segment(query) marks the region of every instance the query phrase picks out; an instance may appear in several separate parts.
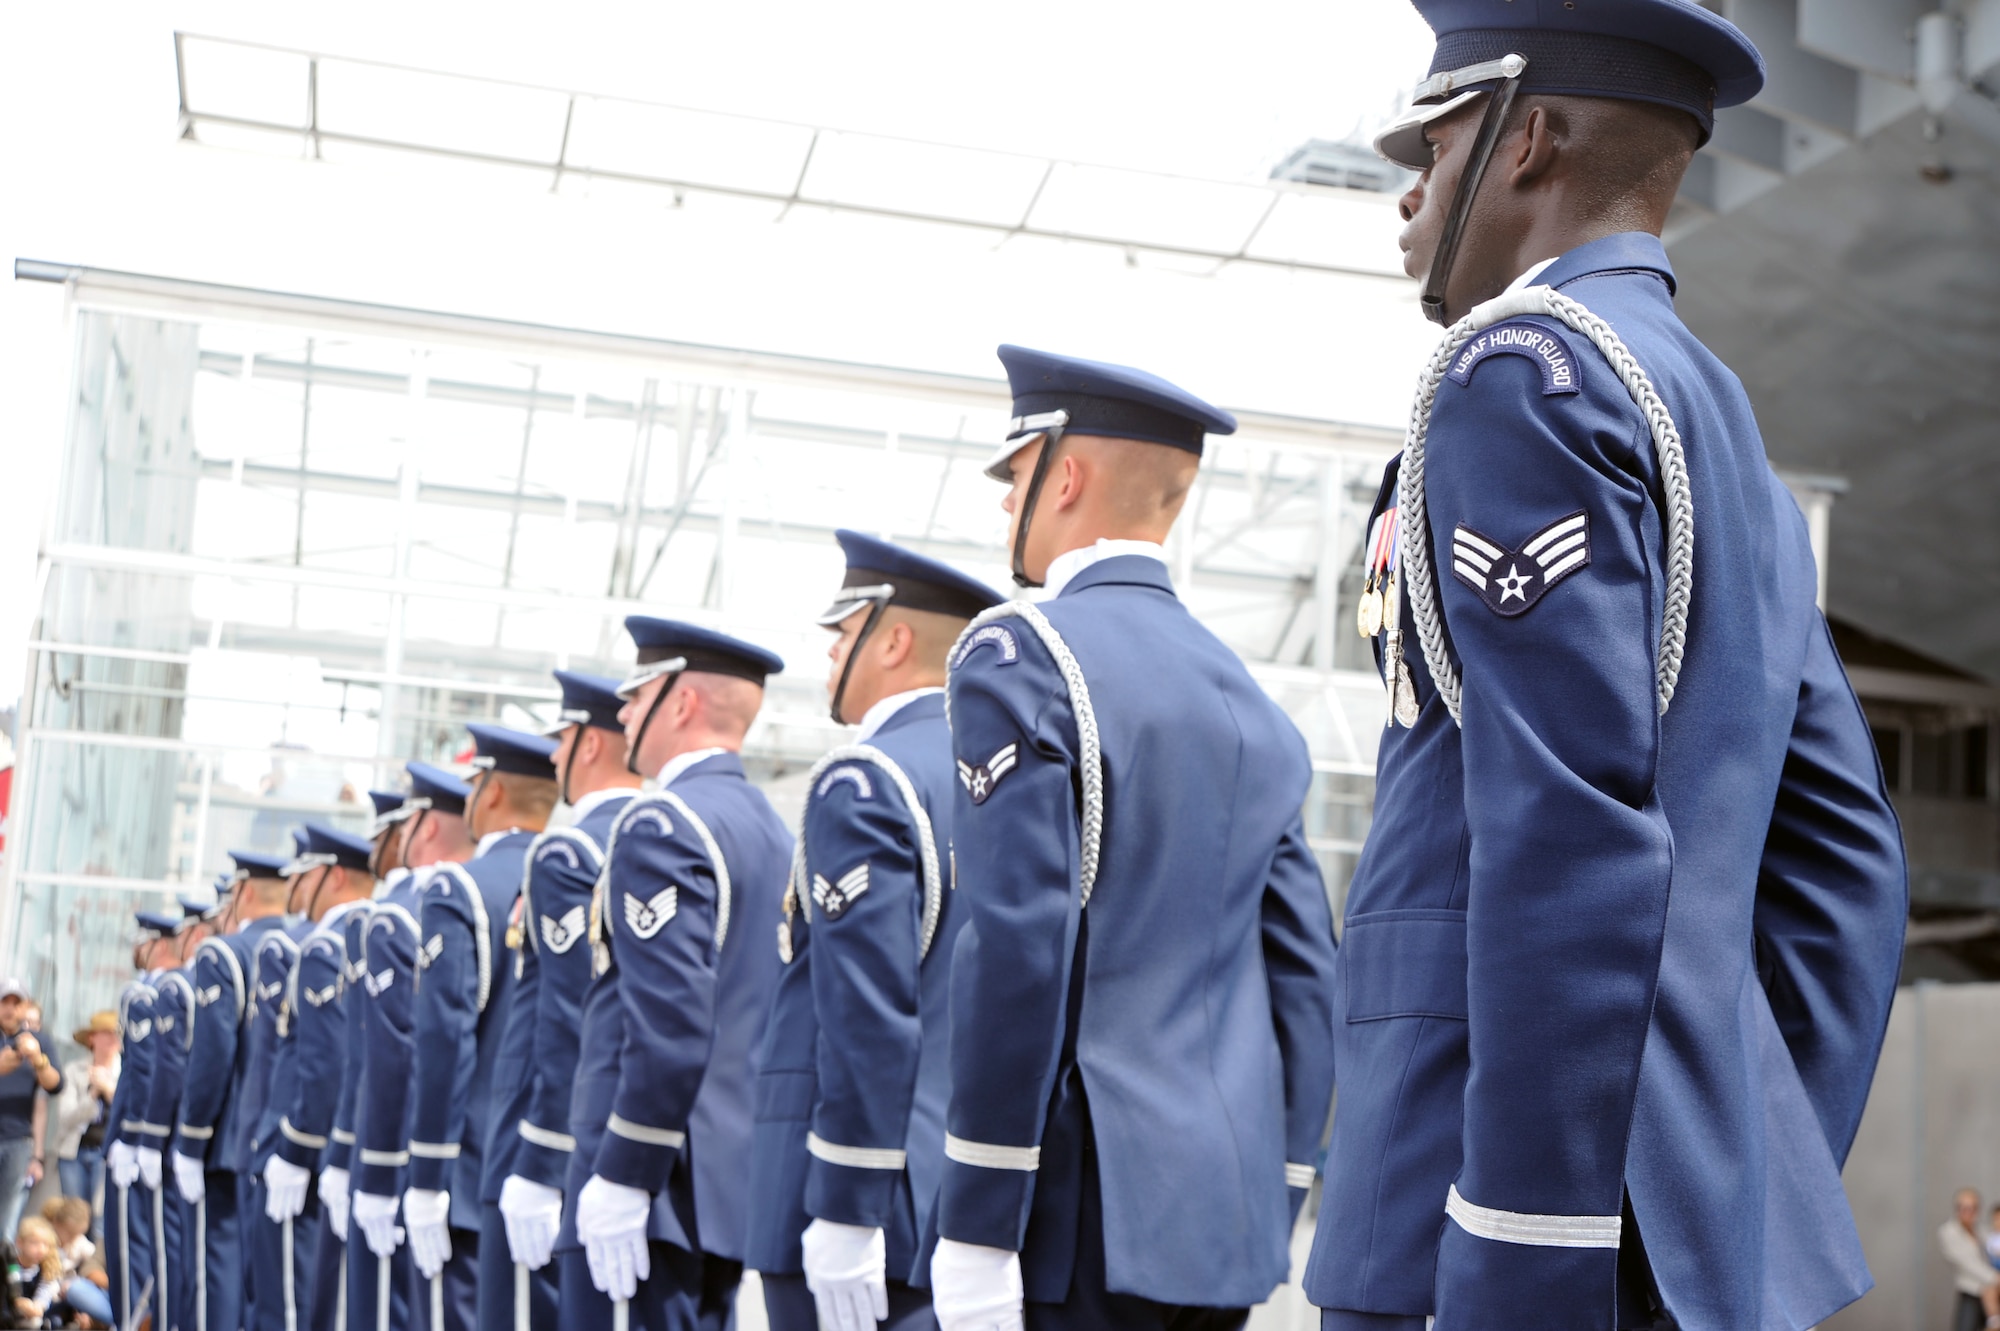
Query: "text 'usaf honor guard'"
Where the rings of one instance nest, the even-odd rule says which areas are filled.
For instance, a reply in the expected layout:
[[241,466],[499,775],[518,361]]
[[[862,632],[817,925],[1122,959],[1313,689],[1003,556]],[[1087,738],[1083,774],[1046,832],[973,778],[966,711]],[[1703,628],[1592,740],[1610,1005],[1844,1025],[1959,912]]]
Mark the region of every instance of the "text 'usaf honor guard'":
[[1017,419],[989,475],[1007,483],[1015,578],[1055,593],[1040,605],[1008,604],[976,619],[950,662],[950,716],[961,790],[954,818],[960,904],[971,909],[953,964],[951,1011],[952,1084],[933,1281],[934,1306],[946,1331],[1021,1324],[1064,1328],[1236,1326],[1287,1277],[1290,1224],[1305,1193],[1331,1097],[1330,982],[1335,953],[1330,911],[1300,815],[1311,776],[1306,742],[1228,648],[1196,622],[1173,592],[1161,546],[1195,478],[1205,434],[1232,432],[1234,419],[1153,375],[1130,369],[1003,346]]
[[942,688],[949,650],[968,620],[1001,600],[991,589],[944,564],[854,531],[835,533],[848,563],[844,586],[819,623],[835,632],[828,686],[834,720],[860,726],[855,742],[834,748],[811,772],[800,843],[777,944],[785,967],[759,1059],[750,1262],[759,1272],[772,1331],[872,1331],[881,1320],[895,1331],[934,1327],[918,1249],[934,1205],[943,1162],[945,1102],[948,1094],[949,978],[953,945],[965,915],[949,890],[955,774]]
[[1430,80],[1377,146],[1423,175],[1403,200],[1405,263],[1448,335],[1423,374],[1408,441],[1378,504],[1388,594],[1378,656],[1396,697],[1381,744],[1375,820],[1347,900],[1337,1032],[1341,1088],[1307,1293],[1340,1331],[1448,1331],[1512,1324],[1567,1331],[1804,1329],[1860,1295],[1870,1284],[1841,1184],[1898,977],[1905,903],[1902,850],[1865,723],[1815,605],[1817,577],[1804,518],[1769,466],[1742,386],[1675,317],[1675,277],[1658,238],[1683,173],[1720,107],[1747,101],[1763,82],[1759,55],[1736,28],[1688,0],[1417,0],[1438,38]]
[[636,615],[625,622],[638,648],[638,672],[620,688],[633,769],[657,773],[658,791],[630,801],[617,817],[592,906],[590,932],[596,976],[586,998],[570,1128],[577,1144],[569,1167],[559,1297],[565,1331],[600,1331],[623,1317],[648,1331],[725,1327],[732,1315],[746,1242],[751,1136],[750,1069],[780,965],[773,945],[792,842],[766,798],[748,782],[738,751],[762,703],[765,678],[783,668],[775,654],[715,631]]

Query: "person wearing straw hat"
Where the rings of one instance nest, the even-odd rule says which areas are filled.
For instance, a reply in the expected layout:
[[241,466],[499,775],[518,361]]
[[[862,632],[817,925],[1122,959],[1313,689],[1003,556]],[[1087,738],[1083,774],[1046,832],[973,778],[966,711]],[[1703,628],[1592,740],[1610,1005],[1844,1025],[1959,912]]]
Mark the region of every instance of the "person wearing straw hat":
[[122,1064],[119,1016],[115,1009],[94,1012],[87,1024],[73,1032],[73,1040],[87,1051],[85,1055],[63,1065],[63,1085],[56,1104],[58,1175],[64,1195],[82,1198],[93,1207],[88,1235],[102,1249],[102,1227],[104,1163],[110,1106],[115,1096]]
[[1421,174],[1401,201],[1405,265],[1446,336],[1420,376],[1409,436],[1378,497],[1370,584],[1387,594],[1361,610],[1392,703],[1378,758],[1375,819],[1347,898],[1335,1027],[1340,1090],[1307,1289],[1330,1331],[1463,1331],[1512,1320],[1556,1330],[1805,1328],[1859,1297],[1871,1284],[1839,1176],[1870,1086],[1901,962],[1906,893],[1901,843],[1867,727],[1815,603],[1818,580],[1804,517],[1770,467],[1743,387],[1676,317],[1674,271],[1659,240],[1684,172],[1725,109],[1757,94],[1764,63],[1743,32],[1690,0],[1415,0],[1437,37],[1429,76],[1377,147]]

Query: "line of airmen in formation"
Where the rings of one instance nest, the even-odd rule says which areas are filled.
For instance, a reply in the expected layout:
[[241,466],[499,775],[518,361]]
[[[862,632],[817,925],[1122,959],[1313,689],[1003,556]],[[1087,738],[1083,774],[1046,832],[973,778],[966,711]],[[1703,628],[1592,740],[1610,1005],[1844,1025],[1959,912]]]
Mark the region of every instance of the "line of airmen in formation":
[[[988,934],[984,1026],[948,1018],[981,1002],[978,966],[963,959],[960,873],[1039,852],[1063,881],[1098,876],[1102,783],[1023,751],[1077,742],[1035,733],[1051,720],[1005,689],[1061,686],[1059,657],[1027,651],[1048,621],[942,562],[844,530],[845,586],[819,622],[836,634],[828,683],[832,715],[859,733],[815,766],[796,845],[737,757],[778,656],[691,623],[631,617],[638,671],[624,682],[559,669],[560,721],[544,736],[474,723],[472,780],[420,761],[407,764],[407,792],[375,791],[371,837],[307,822],[287,856],[236,850],[214,906],[187,900],[183,919],[141,911],[140,977],[120,1001],[129,1061],[112,1113],[110,1244],[120,1324],[169,1331],[727,1327],[745,1267],[759,1271],[769,1322],[779,1328],[955,1325],[943,1295],[932,1312],[931,1267],[973,1262],[959,1324],[984,1326],[1023,1299],[1075,1304],[1075,1326],[1108,1326],[1106,1255],[1151,1246],[1138,1234],[1083,1240],[1106,1227],[1097,1174],[1135,1174],[1159,1109],[1107,1082],[1088,1104],[1079,1068],[1094,1030],[1046,945],[1078,930],[1059,895],[1029,948]],[[1073,552],[1051,579],[1141,584],[1151,596],[1123,649],[1147,654],[1145,615],[1162,613],[1220,721],[1158,751],[1156,772],[1242,746],[1268,756],[1241,776],[1237,832],[1189,823],[1183,860],[1243,889],[1158,926],[1203,938],[1188,982],[1217,1001],[1206,1030],[1174,1035],[1187,994],[1171,984],[1129,1006],[1117,1054],[1129,1092],[1159,1060],[1236,1035],[1239,1084],[1192,1096],[1193,1162],[1242,1233],[1172,1280],[1236,1320],[1285,1276],[1268,1251],[1297,1214],[1330,1098],[1331,917],[1298,814],[1309,774],[1303,740],[1230,654],[1171,597],[1156,544],[1125,539]],[[1022,413],[1036,416],[1027,388],[1055,383],[1086,433],[1092,410],[1191,474],[1204,432],[1233,429],[1228,415],[1145,373],[1003,347]],[[1069,812],[1069,834],[1032,830],[1002,791]],[[943,685],[984,668],[1000,691],[960,697],[956,747]],[[1158,489],[1158,458],[1126,458],[1141,493]],[[1033,1251],[1023,1188],[1039,1171]],[[989,474],[1013,481],[1015,439]],[[1179,498],[1159,494],[1163,537]]]

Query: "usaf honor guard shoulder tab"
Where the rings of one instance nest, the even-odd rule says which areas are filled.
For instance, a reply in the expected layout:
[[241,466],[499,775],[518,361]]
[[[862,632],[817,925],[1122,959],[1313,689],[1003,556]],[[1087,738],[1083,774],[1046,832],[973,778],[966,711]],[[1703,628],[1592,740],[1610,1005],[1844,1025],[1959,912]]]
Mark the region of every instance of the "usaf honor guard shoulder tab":
[[1554,521],[1535,532],[1516,550],[1462,523],[1454,530],[1452,558],[1455,577],[1478,594],[1489,609],[1505,617],[1516,617],[1534,606],[1553,586],[1590,562],[1589,518],[1583,510]]
[[996,665],[1012,665],[1018,660],[1020,653],[1019,644],[1011,628],[1002,624],[990,623],[981,626],[968,633],[958,645],[949,666],[954,670],[962,667],[978,649],[989,646],[994,648],[993,658]]
[[1511,319],[1486,329],[1466,343],[1453,359],[1446,376],[1463,386],[1470,384],[1474,372],[1481,363],[1496,355],[1515,355],[1529,360],[1541,371],[1543,396],[1580,393],[1578,363],[1565,336],[1548,325],[1527,319]]
[[873,784],[865,770],[857,764],[845,764],[831,769],[821,778],[814,792],[816,798],[825,798],[837,785],[848,784],[853,787],[857,798],[865,800],[873,799]]

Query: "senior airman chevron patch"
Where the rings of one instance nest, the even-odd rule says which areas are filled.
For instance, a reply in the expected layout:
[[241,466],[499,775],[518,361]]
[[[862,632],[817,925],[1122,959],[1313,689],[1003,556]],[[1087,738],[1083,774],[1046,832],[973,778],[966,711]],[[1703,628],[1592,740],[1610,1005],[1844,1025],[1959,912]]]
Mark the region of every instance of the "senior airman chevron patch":
[[1453,570],[1458,580],[1476,592],[1490,609],[1503,616],[1516,617],[1535,605],[1554,585],[1590,562],[1588,514],[1581,510],[1540,528],[1516,551],[1462,523],[1455,527],[1452,552]]

